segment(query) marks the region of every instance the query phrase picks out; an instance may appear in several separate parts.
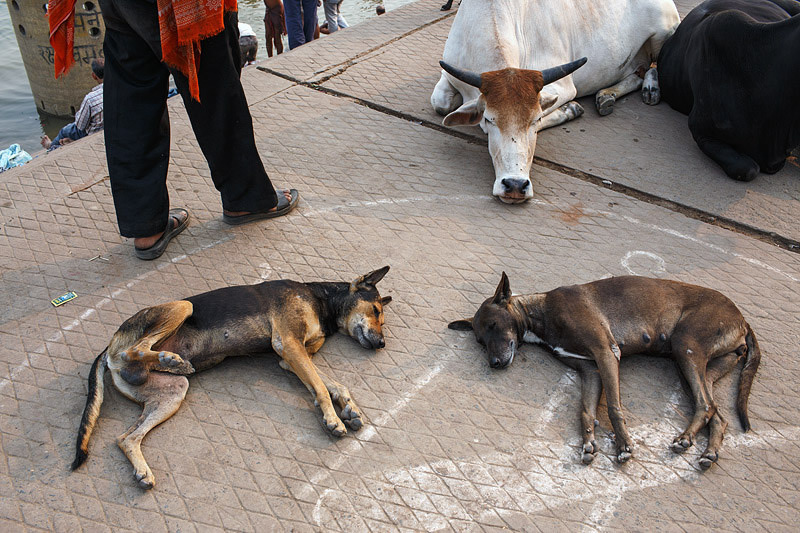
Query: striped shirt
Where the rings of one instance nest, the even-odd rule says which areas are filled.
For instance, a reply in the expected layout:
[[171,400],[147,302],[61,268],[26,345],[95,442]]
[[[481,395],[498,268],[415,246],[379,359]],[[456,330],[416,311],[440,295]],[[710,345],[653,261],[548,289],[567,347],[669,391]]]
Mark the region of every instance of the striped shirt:
[[75,116],[75,124],[77,128],[84,131],[88,134],[90,134],[103,129],[103,84],[101,83],[94,88],[85,96],[81,105]]

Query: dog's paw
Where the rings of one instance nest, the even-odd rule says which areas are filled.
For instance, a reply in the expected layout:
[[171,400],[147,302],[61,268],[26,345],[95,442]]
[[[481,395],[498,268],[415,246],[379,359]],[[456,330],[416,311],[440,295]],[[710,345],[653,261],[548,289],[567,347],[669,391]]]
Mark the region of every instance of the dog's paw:
[[591,464],[595,458],[599,450],[596,441],[592,440],[591,442],[584,443],[583,448],[582,459],[582,463],[586,465]]
[[355,431],[359,430],[363,425],[362,414],[356,405],[350,401],[341,411],[341,418],[345,425]]
[[624,446],[617,449],[617,459],[618,463],[623,464],[632,458],[632,449],[628,446]]
[[134,478],[136,479],[137,483],[140,488],[145,490],[149,490],[153,488],[155,484],[154,477],[152,473],[148,468],[145,472],[134,472]]
[[335,437],[340,437],[346,434],[347,432],[346,428],[343,422],[338,418],[338,417],[334,416],[329,419],[325,417],[323,419],[323,423],[328,431]]
[[675,453],[681,454],[687,450],[692,446],[692,441],[687,437],[685,436],[675,437],[671,446],[671,450]]
[[702,456],[699,461],[699,466],[702,470],[706,470],[710,468],[713,464],[717,462],[718,458],[718,453],[711,451],[706,451]]
[[163,370],[171,373],[184,375],[196,372],[190,362],[171,352],[162,351],[158,354],[159,362]]

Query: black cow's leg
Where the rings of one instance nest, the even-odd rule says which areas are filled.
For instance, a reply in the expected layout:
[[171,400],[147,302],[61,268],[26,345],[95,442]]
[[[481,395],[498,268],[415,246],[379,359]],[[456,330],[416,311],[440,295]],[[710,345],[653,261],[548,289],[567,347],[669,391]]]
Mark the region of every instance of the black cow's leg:
[[717,140],[704,137],[695,134],[694,137],[700,149],[720,166],[728,176],[735,180],[748,182],[753,180],[758,174],[760,170],[759,166],[753,159],[746,155],[738,152],[727,144]]

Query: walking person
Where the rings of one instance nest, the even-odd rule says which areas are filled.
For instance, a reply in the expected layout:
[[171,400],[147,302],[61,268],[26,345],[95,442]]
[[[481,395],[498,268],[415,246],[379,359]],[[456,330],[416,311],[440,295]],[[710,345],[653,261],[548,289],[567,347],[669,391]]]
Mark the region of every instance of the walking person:
[[[221,194],[224,222],[234,225],[287,214],[297,205],[298,195],[295,189],[275,191],[267,175],[256,148],[251,117],[239,77],[241,69],[235,0],[219,0],[200,3],[193,0],[134,0],[99,0],[106,27],[104,51],[106,61],[105,84],[105,132],[107,159],[113,197],[121,236],[134,238],[135,255],[141,259],[152,260],[162,255],[170,240],[187,227],[190,215],[186,209],[170,209],[166,180],[169,161],[169,122],[166,101],[171,73],[186,108],[198,143],[209,165],[213,182]],[[64,73],[72,56],[69,24],[73,21],[75,0],[50,0],[51,43],[56,51],[56,74]]]
[[291,50],[313,40],[318,27],[317,9],[318,5],[318,0],[285,0],[284,5],[285,17],[289,48]]

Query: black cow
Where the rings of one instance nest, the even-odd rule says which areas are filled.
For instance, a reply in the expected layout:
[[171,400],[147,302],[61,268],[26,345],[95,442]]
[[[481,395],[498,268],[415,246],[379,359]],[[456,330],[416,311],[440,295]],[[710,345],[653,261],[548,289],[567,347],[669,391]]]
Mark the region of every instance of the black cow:
[[675,109],[689,116],[689,128],[700,149],[722,167],[731,178],[749,182],[761,171],[771,174],[782,169],[791,150],[800,144],[800,2],[793,0],[708,0],[692,10],[662,47],[658,60],[658,71],[662,98]]

